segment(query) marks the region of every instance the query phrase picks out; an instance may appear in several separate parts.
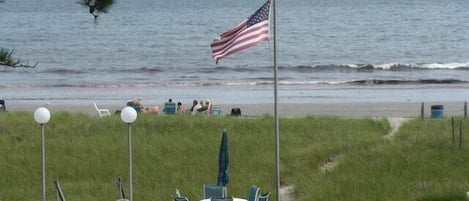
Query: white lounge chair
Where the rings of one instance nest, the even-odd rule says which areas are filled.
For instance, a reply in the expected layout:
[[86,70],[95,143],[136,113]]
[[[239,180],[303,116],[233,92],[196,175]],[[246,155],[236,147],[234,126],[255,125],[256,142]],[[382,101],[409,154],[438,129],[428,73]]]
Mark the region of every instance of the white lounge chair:
[[59,201],[66,201],[65,197],[62,191],[60,184],[58,180],[57,180],[53,183],[55,183],[56,191],[56,200]]
[[189,201],[189,199],[181,194],[179,190],[180,189],[176,189],[176,192],[174,196],[174,201]]
[[102,109],[98,108],[97,104],[95,103],[97,102],[93,102],[94,106],[100,117],[107,116],[111,116],[111,114],[109,110],[110,109]]

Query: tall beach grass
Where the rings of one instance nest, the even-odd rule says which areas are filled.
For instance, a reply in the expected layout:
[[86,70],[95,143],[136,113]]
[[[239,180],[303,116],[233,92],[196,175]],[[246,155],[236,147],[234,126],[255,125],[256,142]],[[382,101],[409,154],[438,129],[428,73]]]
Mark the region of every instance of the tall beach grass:
[[[305,116],[296,118],[280,118],[281,185],[293,186],[293,200],[410,200],[466,200],[465,193],[469,189],[468,174],[469,157],[464,137],[462,147],[452,141],[450,119],[430,120],[413,120],[405,124],[392,141],[383,138],[391,129],[386,119]],[[203,196],[203,183],[216,183],[218,154],[222,131],[227,129],[230,147],[230,182],[228,186],[228,195],[236,197],[247,197],[248,189],[252,184],[261,187],[261,191],[275,193],[274,134],[274,117],[241,118],[226,116],[213,116],[155,115],[141,114],[132,126],[133,168],[133,200],[171,200],[176,187],[191,200],[200,200]],[[55,199],[53,180],[59,179],[67,200],[117,200],[116,178],[121,177],[126,190],[127,186],[127,126],[117,114],[105,119],[83,114],[58,112],[53,114],[50,122],[45,125],[46,143],[47,200]],[[33,119],[32,114],[23,112],[0,113],[0,201],[39,200],[41,195],[41,172],[40,127]],[[322,168],[328,164],[335,164],[328,169]],[[275,200],[275,195],[271,195],[271,200]]]

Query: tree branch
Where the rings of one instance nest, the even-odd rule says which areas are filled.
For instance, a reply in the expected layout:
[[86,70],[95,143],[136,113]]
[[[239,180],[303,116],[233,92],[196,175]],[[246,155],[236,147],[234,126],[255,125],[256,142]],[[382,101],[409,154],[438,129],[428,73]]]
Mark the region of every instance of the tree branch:
[[29,61],[25,64],[20,62],[22,61],[18,59],[18,60],[14,61],[16,60],[13,58],[14,49],[12,50],[11,51],[5,48],[0,48],[0,66],[6,66],[15,68],[19,67],[28,68],[34,68],[37,66],[38,62],[35,63],[37,64],[31,65],[30,66]]

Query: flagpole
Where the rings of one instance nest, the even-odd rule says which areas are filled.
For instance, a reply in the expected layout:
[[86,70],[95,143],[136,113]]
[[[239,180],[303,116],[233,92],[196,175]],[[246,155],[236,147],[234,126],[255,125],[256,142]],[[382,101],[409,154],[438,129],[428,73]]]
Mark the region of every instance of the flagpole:
[[278,104],[278,76],[277,57],[276,34],[276,11],[275,0],[271,0],[272,2],[272,7],[273,29],[273,55],[274,77],[274,105],[275,127],[275,160],[276,182],[276,201],[280,201],[280,164],[279,166],[280,160],[280,149],[279,142],[280,136],[279,127]]

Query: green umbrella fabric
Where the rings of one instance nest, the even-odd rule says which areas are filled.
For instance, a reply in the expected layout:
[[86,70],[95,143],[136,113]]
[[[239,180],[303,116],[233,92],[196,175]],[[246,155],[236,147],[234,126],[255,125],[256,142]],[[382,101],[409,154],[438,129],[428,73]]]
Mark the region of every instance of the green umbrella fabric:
[[228,139],[226,131],[224,131],[222,135],[222,136],[219,153],[219,167],[217,183],[218,186],[225,186],[228,184],[229,180],[229,148]]

